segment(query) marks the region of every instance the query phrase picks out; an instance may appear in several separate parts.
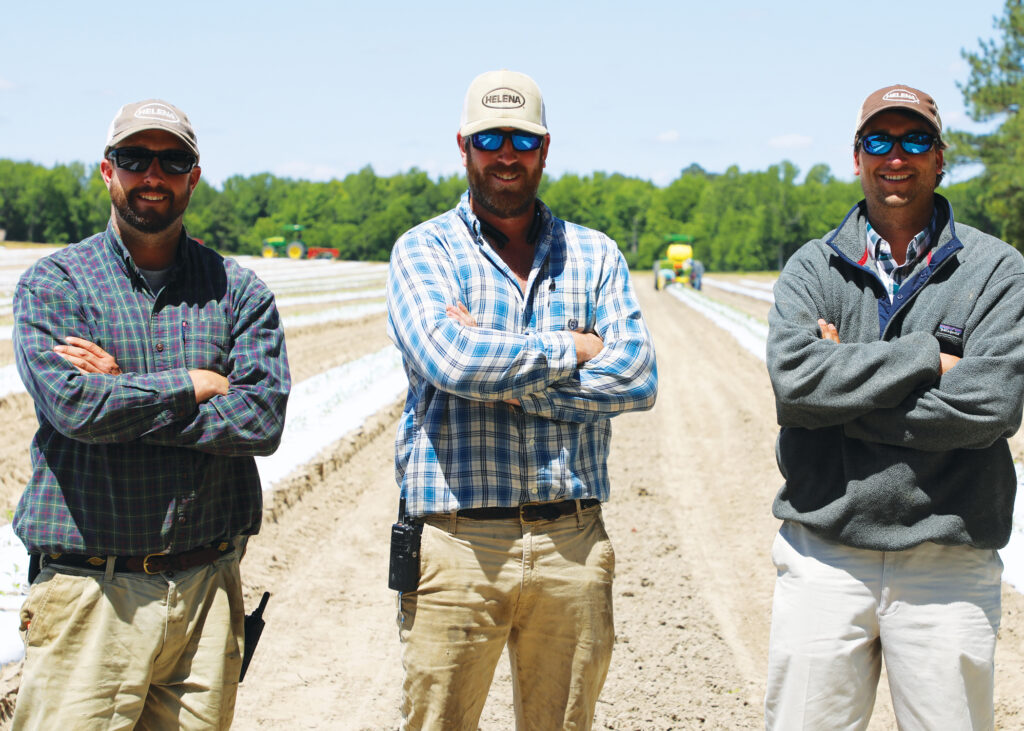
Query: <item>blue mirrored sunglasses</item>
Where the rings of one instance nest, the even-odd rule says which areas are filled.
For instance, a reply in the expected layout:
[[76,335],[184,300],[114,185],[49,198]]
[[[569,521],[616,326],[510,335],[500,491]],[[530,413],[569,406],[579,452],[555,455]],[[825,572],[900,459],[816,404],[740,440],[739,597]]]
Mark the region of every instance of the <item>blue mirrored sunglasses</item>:
[[471,135],[472,144],[476,149],[486,151],[497,151],[502,147],[506,138],[511,139],[512,145],[515,150],[522,152],[535,150],[540,147],[543,136],[518,130],[505,131],[498,129],[490,129]]
[[921,154],[931,149],[935,143],[936,139],[933,135],[922,132],[911,132],[899,137],[883,133],[877,133],[866,135],[861,138],[861,146],[868,155],[885,155],[891,151],[895,143],[899,142],[903,150],[910,154]]

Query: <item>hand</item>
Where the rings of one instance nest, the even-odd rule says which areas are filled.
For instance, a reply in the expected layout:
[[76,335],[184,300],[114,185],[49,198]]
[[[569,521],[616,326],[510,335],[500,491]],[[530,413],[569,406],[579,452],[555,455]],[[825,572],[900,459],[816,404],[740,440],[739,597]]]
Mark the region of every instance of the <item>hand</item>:
[[578,365],[582,365],[598,355],[603,348],[603,341],[596,333],[586,333],[579,331],[573,331],[572,334],[574,341],[576,352]]
[[820,317],[817,322],[821,332],[821,339],[825,340],[829,340],[837,344],[840,343],[838,332],[834,324],[830,323]]
[[53,349],[58,355],[73,365],[83,374],[97,373],[117,376],[122,374],[122,370],[112,356],[99,346],[87,340],[69,335],[66,339],[67,345],[57,345]]
[[961,358],[950,354],[940,352],[940,375],[944,374],[951,369],[958,363],[960,362]]
[[478,325],[475,319],[460,301],[454,305],[449,305],[446,309],[446,314],[452,319],[465,326],[472,327],[477,327]]
[[213,371],[201,370],[188,370],[188,374],[192,381],[195,393],[197,404],[202,404],[217,395],[227,395],[229,390],[229,383],[226,377]]

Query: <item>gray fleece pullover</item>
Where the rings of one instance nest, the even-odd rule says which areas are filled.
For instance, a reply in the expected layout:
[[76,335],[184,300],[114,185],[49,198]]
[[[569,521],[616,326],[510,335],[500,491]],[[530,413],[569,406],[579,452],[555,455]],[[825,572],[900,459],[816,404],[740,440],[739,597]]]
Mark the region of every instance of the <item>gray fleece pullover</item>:
[[[940,225],[932,250],[914,268],[891,303],[866,254],[866,209],[863,201],[854,207],[837,229],[804,245],[787,263],[775,287],[775,303],[769,317],[767,364],[776,398],[780,430],[775,453],[785,481],[773,504],[774,516],[803,524],[822,536],[850,546],[879,550],[902,550],[924,542],[991,548],[1004,547],[1010,535],[1016,478],[1007,439],[1020,427],[1024,397],[1024,257],[1007,244],[964,224],[954,224],[950,203],[936,194]],[[837,326],[841,344],[821,339],[816,319],[823,318]],[[939,351],[963,357],[947,374],[939,376]]]

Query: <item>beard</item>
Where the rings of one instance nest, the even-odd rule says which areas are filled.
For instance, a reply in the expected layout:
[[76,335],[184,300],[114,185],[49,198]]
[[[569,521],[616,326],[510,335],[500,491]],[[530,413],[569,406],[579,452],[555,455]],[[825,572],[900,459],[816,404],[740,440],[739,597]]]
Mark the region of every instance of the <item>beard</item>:
[[[538,165],[532,173],[523,165],[519,163],[511,165],[494,164],[482,169],[478,168],[473,161],[471,144],[468,150],[467,179],[472,199],[485,210],[499,218],[515,218],[528,212],[534,204],[543,172],[543,165]],[[520,179],[515,187],[496,185],[492,177],[492,173],[509,173],[521,175]]]
[[[153,234],[164,232],[181,219],[189,203],[191,192],[187,190],[180,200],[172,191],[161,188],[137,188],[126,193],[121,185],[111,187],[111,201],[120,218],[130,226],[142,233]],[[136,202],[142,193],[157,193],[168,196],[168,203],[166,211],[154,210],[142,211]]]

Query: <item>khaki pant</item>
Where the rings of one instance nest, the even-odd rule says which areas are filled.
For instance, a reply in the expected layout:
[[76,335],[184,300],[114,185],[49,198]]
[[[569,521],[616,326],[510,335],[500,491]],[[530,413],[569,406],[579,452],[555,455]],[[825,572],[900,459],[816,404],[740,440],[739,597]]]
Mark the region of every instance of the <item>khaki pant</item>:
[[118,573],[106,578],[104,573],[50,565],[44,568],[32,586],[21,611],[26,657],[13,723],[13,729],[226,729],[231,725],[241,663],[244,615],[237,550],[210,565],[162,574]]
[[824,731],[867,728],[884,657],[897,722],[901,730],[942,731],[993,729],[994,651],[1000,618],[1001,562],[996,551],[926,543],[904,551],[885,552],[851,548],[821,538],[799,524],[784,522],[771,553],[778,570],[773,604],[766,706],[767,729]]
[[611,590],[615,556],[603,524],[599,505],[554,521],[521,523],[517,520],[473,520],[432,517],[424,525],[421,546],[421,577],[418,591],[402,595],[399,623],[405,679],[402,709],[403,729],[475,730],[500,656],[507,643],[510,657],[517,728],[542,731],[591,728],[595,706],[606,677],[614,641]]

